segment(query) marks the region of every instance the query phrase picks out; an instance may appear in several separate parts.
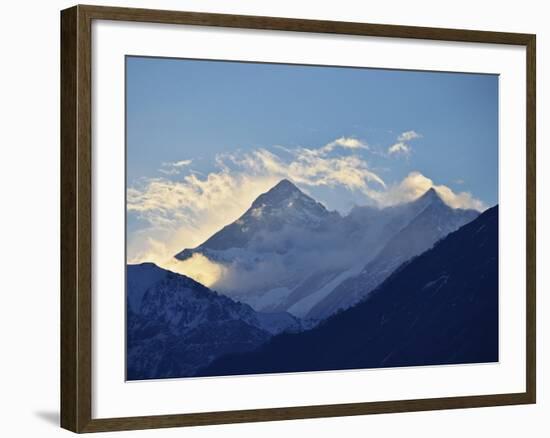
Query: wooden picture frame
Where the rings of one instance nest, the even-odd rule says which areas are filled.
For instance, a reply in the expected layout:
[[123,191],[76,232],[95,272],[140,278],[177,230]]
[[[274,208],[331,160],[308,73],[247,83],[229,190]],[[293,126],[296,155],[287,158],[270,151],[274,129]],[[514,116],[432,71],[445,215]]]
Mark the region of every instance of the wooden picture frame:
[[[525,34],[341,22],[265,17],[89,6],[78,6],[61,11],[61,427],[76,432],[91,432],[312,418],[522,404],[536,403],[536,299],[535,286],[536,252],[535,245],[536,195],[535,142],[536,80],[535,75],[536,35]],[[92,256],[92,191],[91,120],[92,112],[91,71],[92,67],[91,26],[93,20],[107,20],[302,32],[482,43],[525,46],[527,60],[526,67],[527,87],[525,91],[526,106],[527,190],[527,217],[526,352],[526,391],[521,393],[325,405],[187,414],[92,419]]]

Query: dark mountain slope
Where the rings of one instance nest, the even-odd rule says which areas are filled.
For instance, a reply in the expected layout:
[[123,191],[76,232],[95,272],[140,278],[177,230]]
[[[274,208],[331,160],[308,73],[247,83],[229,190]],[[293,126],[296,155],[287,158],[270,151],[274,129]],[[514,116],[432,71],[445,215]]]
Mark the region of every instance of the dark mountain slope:
[[[127,267],[128,287],[127,338],[127,379],[132,380],[191,376],[198,368],[206,365],[215,358],[228,353],[251,350],[268,340],[271,336],[284,330],[301,330],[300,322],[287,313],[268,314],[256,312],[248,305],[236,302],[225,296],[220,295],[188,277],[167,271],[151,263],[140,264]],[[141,295],[139,307],[129,298]],[[134,286],[139,286],[139,290],[135,290]]]
[[127,298],[128,304],[134,313],[139,313],[143,296],[149,287],[158,282],[164,279],[168,276],[169,272],[157,266],[153,263],[140,263],[142,264],[127,265]]
[[242,354],[234,354],[219,358],[210,365],[198,371],[197,376],[271,373],[405,366],[492,362],[498,361],[498,207],[494,207],[436,244],[433,248],[401,266],[364,301],[330,318],[318,327],[302,333],[278,335],[254,351]]

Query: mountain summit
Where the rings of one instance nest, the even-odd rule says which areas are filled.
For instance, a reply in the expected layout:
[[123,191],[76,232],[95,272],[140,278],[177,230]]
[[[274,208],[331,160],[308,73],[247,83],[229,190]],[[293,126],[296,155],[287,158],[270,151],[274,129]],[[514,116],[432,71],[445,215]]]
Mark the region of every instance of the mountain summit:
[[424,199],[433,202],[435,201],[444,202],[439,194],[435,188],[431,187],[422,195],[417,199],[419,200]]
[[296,186],[287,179],[283,179],[269,191],[259,196],[253,203],[251,208],[239,219],[245,221],[250,214],[257,220],[263,217],[277,217],[280,223],[301,223],[306,224],[311,221],[317,223],[331,215],[331,214],[323,205],[304,193]]
[[435,188],[431,187],[423,194],[412,202],[418,205],[426,206],[432,204],[437,204],[444,205],[450,207],[443,199]]
[[252,204],[252,208],[256,208],[261,206],[263,204],[279,204],[291,198],[296,197],[307,197],[300,189],[287,179],[283,179],[267,192],[259,196]]
[[325,207],[303,192],[287,179],[283,179],[271,189],[256,198],[249,209],[238,219],[231,224],[224,227],[199,246],[193,249],[186,249],[174,256],[180,260],[184,260],[199,252],[209,252],[216,258],[212,251],[220,251],[232,249],[249,247],[261,240],[265,240],[267,234],[278,232],[289,227],[311,230],[317,228],[324,222],[332,218],[339,218],[339,214],[335,212],[329,212]]

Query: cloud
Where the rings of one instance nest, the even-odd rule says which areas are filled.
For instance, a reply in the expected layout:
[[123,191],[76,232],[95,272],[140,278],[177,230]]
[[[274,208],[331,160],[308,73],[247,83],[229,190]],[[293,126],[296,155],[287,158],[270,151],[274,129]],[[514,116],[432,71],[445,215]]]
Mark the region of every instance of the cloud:
[[[231,259],[226,259],[217,263],[211,261],[217,268],[221,268],[220,275],[211,286],[221,292],[229,294],[237,293],[246,295],[260,291],[272,289],[274,282],[284,289],[287,284],[291,284],[298,278],[302,278],[316,272],[330,270],[331,272],[348,267],[360,257],[364,258],[359,245],[352,245],[349,240],[343,239],[340,229],[306,230],[288,225],[276,231],[265,230],[257,233],[243,252],[235,250],[231,253]],[[318,257],[321,252],[323,257]]]
[[421,135],[413,130],[409,130],[411,131],[406,131],[402,133],[398,136],[397,140],[401,142],[410,141],[421,137]]
[[471,193],[465,192],[455,193],[448,186],[442,185],[437,185],[429,178],[419,172],[415,171],[406,176],[402,181],[387,188],[388,189],[375,195],[375,199],[380,206],[389,206],[409,202],[421,196],[428,190],[433,187],[444,201],[447,204],[453,208],[472,209],[482,211],[486,209],[486,205],[481,201],[473,197]]
[[187,160],[181,160],[174,162],[165,164],[175,167],[182,167],[189,166],[192,162],[191,158]]
[[266,149],[259,149],[246,154],[226,155],[225,159],[230,161],[248,174],[259,175],[271,175],[280,179],[287,178],[300,185],[313,187],[320,186],[326,186],[330,187],[341,186],[351,190],[358,190],[368,194],[371,190],[371,183],[384,187],[386,183],[375,172],[371,171],[366,160],[356,155],[334,156],[329,156],[321,149],[298,148],[290,151],[292,157],[291,161],[286,160]]
[[389,156],[398,156],[402,155],[408,157],[412,153],[412,148],[409,143],[412,140],[422,137],[420,134],[412,130],[406,131],[399,134],[397,138],[397,142],[392,145],[388,148],[387,152]]
[[409,155],[411,151],[411,150],[410,146],[405,143],[401,142],[394,144],[388,148],[388,154],[391,155],[400,154]]
[[192,162],[192,160],[181,160],[173,162],[166,162],[162,163],[162,168],[158,169],[159,172],[165,175],[170,176],[176,175],[180,174],[180,169],[189,166]]
[[203,255],[196,253],[190,258],[184,261],[180,261],[173,258],[166,262],[165,261],[164,267],[170,270],[184,274],[194,279],[207,287],[213,286],[228,276],[229,269],[222,264],[213,262]]
[[279,180],[272,176],[258,177],[237,173],[233,174],[224,170],[202,177],[192,174],[188,175],[177,181],[161,178],[144,179],[139,185],[127,188],[127,211],[147,223],[140,233],[131,234],[128,247],[128,257],[130,262],[135,263],[148,260],[158,262],[162,265],[182,249],[197,246],[221,228],[237,219],[250,205],[255,198],[269,189]]
[[180,173],[178,169],[174,168],[168,169],[161,168],[157,170],[159,171],[159,172],[165,175],[171,176],[172,175],[176,175]]
[[323,148],[319,149],[324,152],[329,152],[333,150],[338,147],[346,149],[368,149],[368,145],[360,140],[350,137],[341,137],[327,144]]

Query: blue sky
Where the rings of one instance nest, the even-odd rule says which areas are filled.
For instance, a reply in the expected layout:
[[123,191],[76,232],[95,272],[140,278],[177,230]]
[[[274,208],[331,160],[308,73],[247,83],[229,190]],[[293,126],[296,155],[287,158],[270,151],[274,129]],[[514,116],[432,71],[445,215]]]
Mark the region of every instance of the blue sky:
[[[454,198],[457,206],[494,205],[498,200],[498,76],[487,75],[328,67],[127,57],[127,181],[129,193],[128,227],[131,244],[146,239],[158,241],[168,238],[186,220],[198,229],[205,216],[185,217],[196,214],[181,206],[199,205],[188,197],[199,192],[210,199],[223,183],[232,191],[240,209],[247,204],[250,198],[280,177],[290,177],[303,189],[333,209],[345,211],[355,204],[378,202],[387,204],[405,200],[403,184],[425,186],[427,179]],[[165,193],[174,193],[180,200],[160,208]],[[215,222],[231,221],[237,212],[233,210]],[[307,173],[308,166],[325,170],[312,176]],[[354,162],[361,170],[358,174],[353,170]]]

